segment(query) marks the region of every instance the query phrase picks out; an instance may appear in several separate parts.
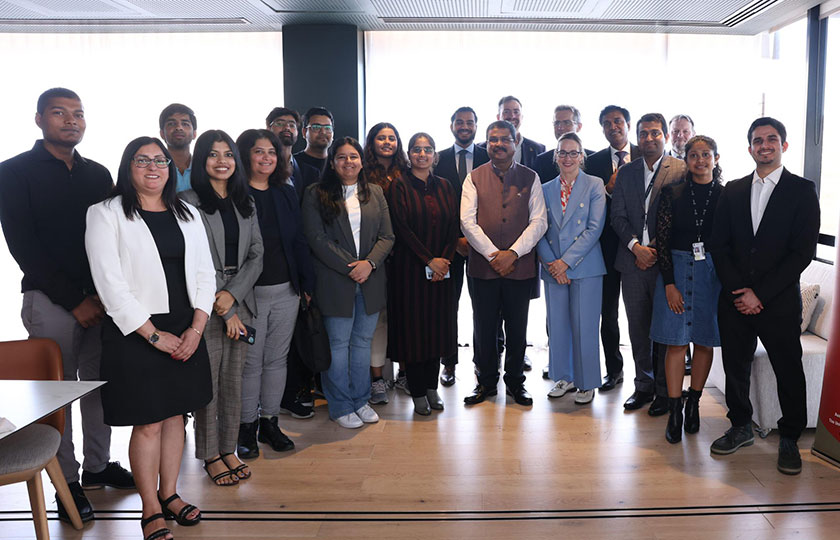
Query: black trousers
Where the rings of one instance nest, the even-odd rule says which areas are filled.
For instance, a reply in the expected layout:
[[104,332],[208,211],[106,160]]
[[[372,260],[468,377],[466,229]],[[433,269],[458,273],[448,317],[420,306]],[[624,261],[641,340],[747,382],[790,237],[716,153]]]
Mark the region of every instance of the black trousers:
[[438,387],[439,363],[436,357],[424,362],[408,362],[405,364],[406,368],[406,374],[408,387],[412,397],[425,397],[427,390],[436,390]]
[[718,320],[721,338],[723,362],[726,378],[726,402],[729,409],[728,416],[733,426],[749,425],[752,421],[753,409],[749,397],[751,368],[758,337],[762,341],[777,379],[777,389],[782,415],[778,422],[778,428],[782,437],[797,440],[807,424],[806,384],[802,361],[802,350],[800,340],[800,326],[801,310],[794,305],[792,309],[768,308],[756,315],[743,315],[738,312],[726,294],[721,294],[718,310]]
[[601,323],[600,332],[607,374],[615,375],[623,371],[623,359],[620,349],[619,310],[621,275],[612,265],[607,265],[607,273],[603,277],[603,289],[601,311]]
[[[450,265],[449,269],[455,292],[454,298],[456,314],[456,329],[457,327],[457,313],[464,281],[465,275],[466,258],[456,253]],[[441,358],[441,364],[448,367],[455,366],[458,362],[458,351],[456,347],[455,352],[450,356]],[[457,337],[457,329],[456,334]]]
[[516,388],[524,383],[525,379],[523,368],[526,343],[527,322],[532,280],[517,280],[501,278],[487,280],[472,278],[473,292],[472,296],[475,352],[475,359],[479,372],[479,384],[492,389],[497,385],[499,377],[498,329],[500,319],[504,325],[506,340],[504,369],[505,369],[504,381],[508,387]]
[[290,403],[294,401],[298,393],[303,390],[311,390],[311,384],[313,375],[311,371],[304,365],[295,345],[295,339],[293,336],[287,359],[287,377],[282,402],[285,403]]

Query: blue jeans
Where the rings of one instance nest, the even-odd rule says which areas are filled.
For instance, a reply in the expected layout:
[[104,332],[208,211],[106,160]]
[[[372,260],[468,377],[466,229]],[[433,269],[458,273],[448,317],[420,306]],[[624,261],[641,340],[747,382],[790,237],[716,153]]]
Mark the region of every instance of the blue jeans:
[[371,383],[370,375],[371,345],[379,314],[366,315],[365,304],[361,290],[357,285],[353,317],[324,317],[324,323],[329,339],[332,358],[330,368],[321,374],[322,385],[327,401],[330,418],[335,419],[354,412],[366,404],[370,397]]

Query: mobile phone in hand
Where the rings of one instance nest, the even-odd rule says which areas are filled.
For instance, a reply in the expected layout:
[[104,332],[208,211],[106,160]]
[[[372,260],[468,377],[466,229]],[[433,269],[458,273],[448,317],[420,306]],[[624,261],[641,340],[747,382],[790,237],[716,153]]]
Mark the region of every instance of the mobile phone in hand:
[[245,331],[240,330],[240,336],[239,341],[243,341],[252,346],[255,342],[255,338],[256,330],[252,327],[244,324]]

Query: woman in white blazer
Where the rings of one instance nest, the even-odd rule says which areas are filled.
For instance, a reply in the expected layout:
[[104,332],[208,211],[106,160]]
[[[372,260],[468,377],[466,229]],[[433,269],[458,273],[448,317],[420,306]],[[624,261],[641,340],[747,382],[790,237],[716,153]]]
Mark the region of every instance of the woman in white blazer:
[[128,453],[143,506],[141,524],[145,538],[172,538],[163,517],[176,519],[180,525],[195,525],[201,518],[200,510],[178,498],[176,487],[184,445],[183,414],[204,407],[212,398],[208,354],[202,335],[214,302],[215,280],[207,239],[196,209],[176,198],[176,169],[168,152],[160,140],[144,136],[129,143],[123,154],[113,195],[88,209],[85,242],[94,283],[108,316],[103,326],[101,376],[107,383],[101,390],[105,422],[110,425],[133,425]]
[[549,226],[546,233],[537,245],[538,255],[543,266],[541,276],[545,283],[545,294],[549,331],[549,376],[557,383],[547,396],[558,397],[577,387],[575,402],[583,405],[592,401],[595,388],[600,385],[600,350],[598,336],[602,290],[602,277],[606,272],[599,241],[606,220],[606,195],[602,180],[584,173],[580,170],[585,157],[581,141],[575,133],[566,133],[559,139],[554,158],[561,174],[543,186]]

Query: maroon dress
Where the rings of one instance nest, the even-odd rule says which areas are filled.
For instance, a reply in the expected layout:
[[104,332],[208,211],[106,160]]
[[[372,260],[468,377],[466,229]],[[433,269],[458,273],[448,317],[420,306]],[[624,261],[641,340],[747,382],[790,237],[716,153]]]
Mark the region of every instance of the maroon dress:
[[388,194],[389,209],[396,239],[392,254],[388,303],[388,334],[389,352],[393,361],[425,362],[454,354],[457,347],[457,332],[453,282],[451,277],[435,283],[426,278],[426,263],[433,258],[440,257],[451,261],[455,254],[459,227],[459,208],[454,190],[447,180],[431,175],[426,183],[412,175],[410,170],[392,182]]

